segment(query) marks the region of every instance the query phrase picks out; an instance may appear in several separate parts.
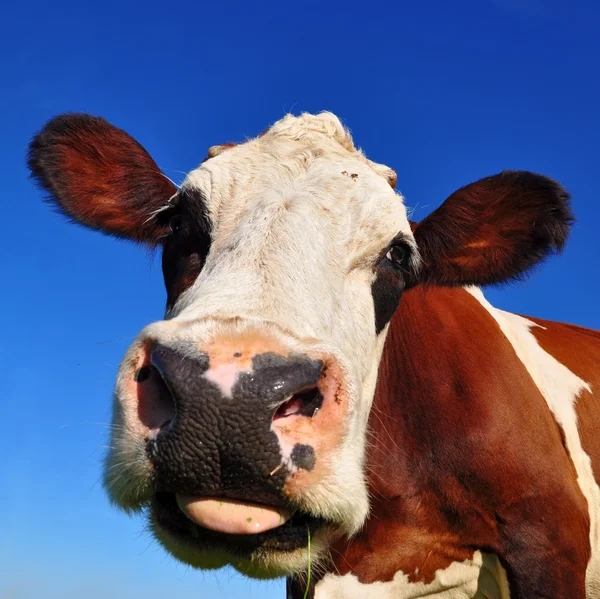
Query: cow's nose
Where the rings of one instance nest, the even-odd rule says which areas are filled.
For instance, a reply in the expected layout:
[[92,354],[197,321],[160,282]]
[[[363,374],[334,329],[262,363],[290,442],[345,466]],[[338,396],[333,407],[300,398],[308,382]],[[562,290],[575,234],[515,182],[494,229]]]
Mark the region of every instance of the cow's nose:
[[234,498],[270,504],[281,502],[281,490],[287,474],[280,466],[282,459],[281,447],[273,428],[273,421],[295,415],[310,417],[318,410],[323,399],[318,387],[324,363],[298,354],[285,355],[273,351],[257,352],[242,344],[199,352],[188,347],[171,346],[155,343],[151,353],[151,365],[141,374],[145,384],[153,386],[153,392],[146,393],[146,405],[140,401],[140,413],[153,414],[155,434],[148,440],[148,450],[155,472],[157,490],[197,496]]

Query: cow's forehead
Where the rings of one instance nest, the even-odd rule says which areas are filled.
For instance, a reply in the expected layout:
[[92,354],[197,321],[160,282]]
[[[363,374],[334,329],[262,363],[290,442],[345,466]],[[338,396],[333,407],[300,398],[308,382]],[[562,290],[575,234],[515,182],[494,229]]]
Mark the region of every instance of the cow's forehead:
[[347,234],[349,243],[359,244],[364,251],[371,245],[378,246],[388,241],[401,231],[412,238],[402,196],[393,190],[397,174],[390,168],[367,159],[361,151],[355,148],[352,138],[336,116],[330,113],[322,113],[318,115],[286,116],[257,138],[235,146],[228,145],[210,149],[211,158],[189,174],[183,184],[181,189],[197,189],[203,194],[211,221],[217,225],[223,221],[239,221],[243,213],[247,215],[253,210],[282,202],[295,203],[297,208],[302,208],[315,224],[322,223],[329,227],[334,220],[341,235]]

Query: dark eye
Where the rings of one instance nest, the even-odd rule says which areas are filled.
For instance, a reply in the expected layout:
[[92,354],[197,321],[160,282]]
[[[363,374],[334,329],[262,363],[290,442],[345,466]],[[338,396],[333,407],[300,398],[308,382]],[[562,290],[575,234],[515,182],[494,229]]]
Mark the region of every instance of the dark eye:
[[403,245],[396,244],[391,246],[386,254],[386,258],[395,266],[399,268],[405,268],[407,264],[408,258],[409,253],[407,248]]
[[181,229],[182,219],[180,214],[175,214],[170,218],[169,223],[169,227],[171,231],[172,232],[176,232]]

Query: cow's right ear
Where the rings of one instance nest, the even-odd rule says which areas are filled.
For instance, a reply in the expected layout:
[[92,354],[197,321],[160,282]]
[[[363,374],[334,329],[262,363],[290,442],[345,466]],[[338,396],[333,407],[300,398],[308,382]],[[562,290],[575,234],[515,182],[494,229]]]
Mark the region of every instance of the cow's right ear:
[[155,245],[168,233],[168,224],[152,216],[178,191],[172,182],[162,173],[145,149],[129,135],[101,118],[83,114],[65,114],[50,120],[34,138],[29,146],[28,163],[32,176],[42,188],[48,192],[49,198],[73,221],[109,234]]
[[476,181],[454,192],[430,215],[413,227],[415,240],[419,248],[422,260],[419,274],[408,282],[407,286],[423,283],[449,286],[464,285],[486,286],[524,278],[538,264],[550,255],[562,251],[574,219],[570,207],[570,196],[562,186],[548,177],[525,171],[505,171],[496,175]]

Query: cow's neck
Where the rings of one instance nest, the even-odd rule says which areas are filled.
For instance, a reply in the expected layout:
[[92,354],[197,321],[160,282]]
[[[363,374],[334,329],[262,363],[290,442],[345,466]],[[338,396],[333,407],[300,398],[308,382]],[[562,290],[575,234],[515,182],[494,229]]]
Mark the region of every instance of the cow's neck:
[[[484,515],[493,513],[480,492],[489,473],[479,473],[473,465],[482,449],[480,432],[498,427],[503,414],[490,403],[517,385],[537,401],[544,402],[530,379],[519,374],[522,366],[495,322],[472,295],[465,290],[432,287],[428,290],[417,288],[406,293],[390,327],[380,367],[378,384],[371,413],[367,473],[370,482],[371,512],[364,528],[352,541],[342,540],[331,546],[332,572],[346,580],[368,585],[401,581],[401,585],[436,585],[436,572],[444,571],[455,577],[459,586],[476,585],[481,573],[501,569],[494,556],[498,551],[496,522]],[[498,447],[493,447],[494,439],[487,436],[485,450],[502,457],[501,437],[497,439]],[[288,587],[289,597],[303,598],[305,589],[304,585],[291,583]],[[327,580],[317,583],[316,598],[330,596],[322,591]],[[495,462],[487,456],[486,468]],[[488,553],[481,553],[474,548],[484,548]],[[383,592],[371,596],[389,597]],[[530,413],[544,413],[541,408]],[[474,460],[464,460],[470,453]]]

